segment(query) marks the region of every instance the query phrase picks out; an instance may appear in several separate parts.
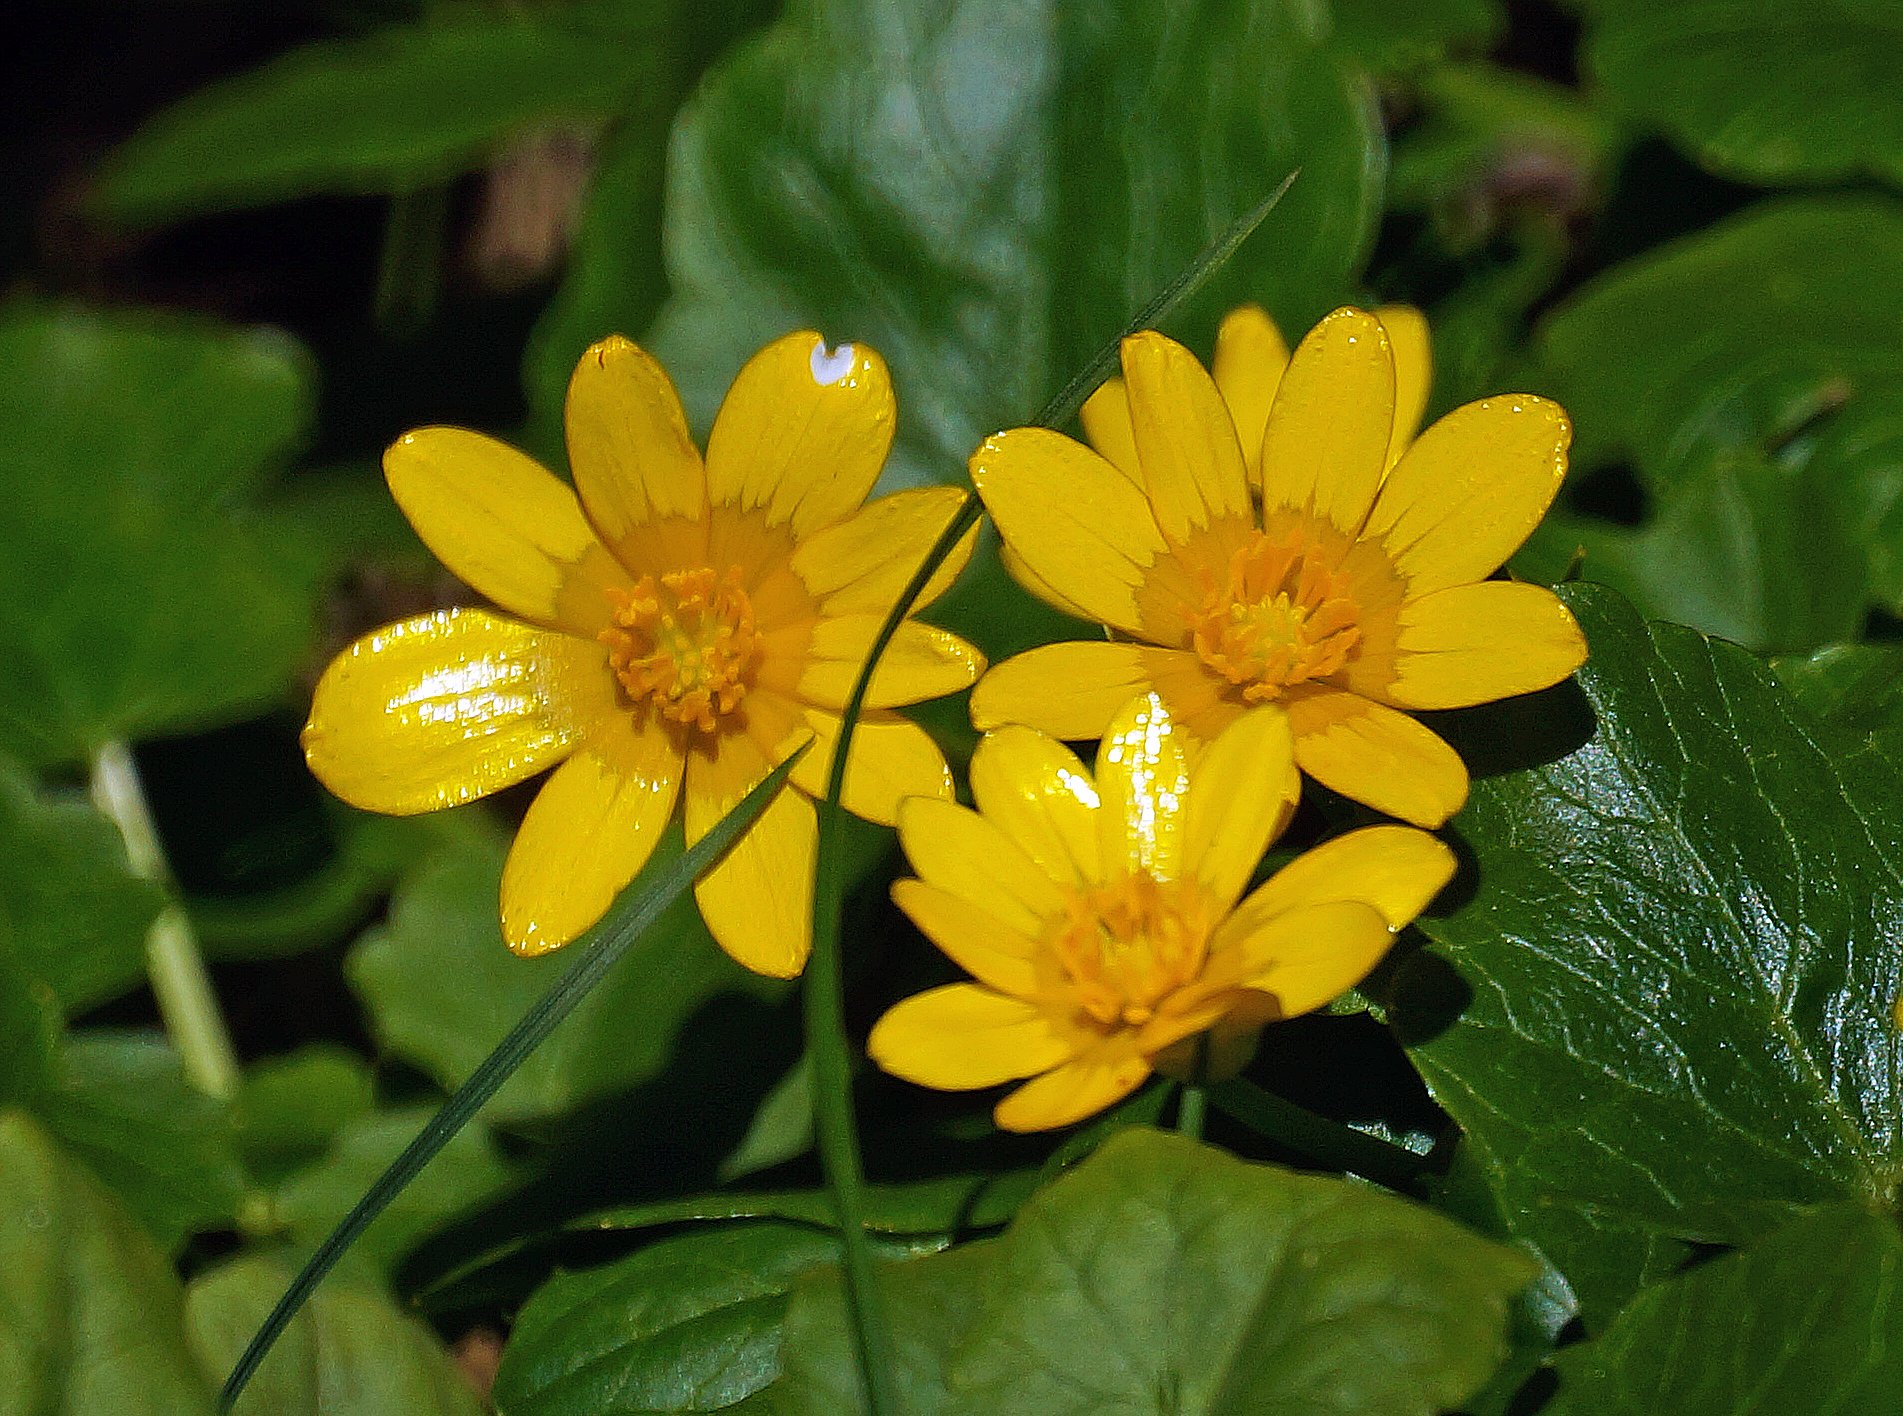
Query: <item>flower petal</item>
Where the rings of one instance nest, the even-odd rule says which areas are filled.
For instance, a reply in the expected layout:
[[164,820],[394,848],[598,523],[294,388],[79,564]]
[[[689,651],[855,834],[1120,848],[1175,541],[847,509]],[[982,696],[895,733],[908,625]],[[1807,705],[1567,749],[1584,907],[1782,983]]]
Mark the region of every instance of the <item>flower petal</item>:
[[1100,860],[1105,878],[1116,878],[1142,870],[1163,881],[1182,877],[1185,833],[1183,819],[1188,800],[1190,741],[1159,696],[1153,693],[1131,700],[1107,725],[1097,753],[1094,776],[1102,804],[1098,814]]
[[563,759],[612,700],[605,652],[597,644],[472,610],[451,610],[412,618],[368,634],[337,655],[317,685],[302,741],[312,772],[335,794],[360,808],[390,814],[411,814],[467,802],[529,777]]
[[1166,545],[1143,493],[1099,455],[1066,436],[1044,429],[1023,428],[991,436],[971,455],[970,474],[1003,537],[1038,578],[1094,619],[1134,633],[1142,628],[1135,592],[1144,582],[1146,571]]
[[[960,509],[966,494],[951,486],[913,489],[874,499],[848,518],[818,531],[799,545],[792,559],[793,567],[826,616],[867,613],[883,616],[891,609],[937,539]],[[975,525],[929,580],[913,609],[927,607],[948,589],[970,560],[978,536]]]
[[1042,936],[1046,922],[1064,912],[1067,900],[1055,880],[998,827],[972,810],[949,801],[915,798],[902,803],[899,813],[900,838],[908,858],[920,879],[994,915],[1008,927],[1034,938]]
[[1506,561],[1544,517],[1565,473],[1572,429],[1563,408],[1533,395],[1508,395],[1468,404],[1440,419],[1409,447],[1386,481],[1366,527],[1367,538],[1380,541],[1414,597],[1482,579]]
[[1584,637],[1568,608],[1548,588],[1519,582],[1493,581],[1451,587],[1406,603],[1401,610],[1394,679],[1384,696],[1398,706],[1419,709],[1443,709],[1469,706],[1546,688],[1572,674],[1587,658]]
[[1121,357],[1140,469],[1158,526],[1172,541],[1184,542],[1193,530],[1230,517],[1250,517],[1252,509],[1245,465],[1232,420],[1214,381],[1187,349],[1155,331],[1142,331],[1122,340]]
[[[797,788],[783,788],[755,822],[695,885],[695,894],[707,926],[720,947],[750,971],[774,977],[792,977],[800,972],[811,949],[812,892],[816,845],[816,815],[811,802]],[[758,744],[743,733],[720,735],[711,751],[698,748],[688,757],[683,813],[688,843],[700,840],[772,768]]]
[[1388,950],[1395,936],[1379,909],[1358,901],[1335,901],[1299,908],[1265,919],[1258,928],[1232,942],[1233,960],[1225,959],[1221,968],[1239,970],[1241,986],[1274,996],[1282,1018],[1298,1016],[1321,1008],[1361,981]]
[[656,359],[618,334],[593,345],[582,357],[570,381],[565,408],[566,437],[573,478],[588,516],[608,546],[620,555],[631,531],[666,518],[703,519],[706,503],[706,478],[675,388]]
[[800,330],[782,337],[756,353],[739,372],[717,415],[707,450],[709,495],[714,503],[746,508],[764,507],[770,525],[789,523],[800,539],[853,514],[869,494],[889,452],[896,425],[896,406],[886,366],[878,354],[867,346],[843,343],[830,351],[821,335]]
[[1363,828],[1330,840],[1291,861],[1247,897],[1222,925],[1222,934],[1249,935],[1276,916],[1319,904],[1353,899],[1375,907],[1396,931],[1412,922],[1451,879],[1457,864],[1452,850],[1434,835],[1406,826],[1382,825]]
[[1145,646],[1103,641],[1066,641],[1029,650],[990,668],[973,691],[970,708],[973,725],[985,732],[1014,722],[1064,740],[1096,739],[1119,708],[1151,687]]
[[[949,631],[908,619],[901,622],[873,674],[866,699],[867,707],[882,708],[920,702],[960,691],[974,683],[984,668],[984,658],[973,646]],[[818,621],[812,631],[796,683],[776,685],[817,706],[842,709],[883,623],[884,615],[857,614]]]
[[1300,779],[1294,763],[1293,740],[1286,713],[1274,705],[1248,711],[1220,735],[1199,759],[1191,779],[1184,821],[1184,856],[1186,868],[1205,886],[1214,903],[1225,912],[1239,896],[1268,847],[1286,825],[1299,799]]
[[501,913],[505,941],[519,955],[536,956],[567,944],[594,925],[649,858],[673,814],[683,770],[682,752],[672,736],[654,724],[642,730],[631,716],[600,729],[546,782],[525,816],[508,855],[501,880]]
[[[860,716],[842,789],[842,805],[856,815],[883,825],[896,826],[900,802],[914,796],[951,800],[955,787],[943,754],[925,729],[895,714],[874,712]],[[806,708],[802,719],[815,733],[816,743],[794,769],[793,782],[817,799],[824,796],[833,753],[841,723],[840,715],[820,709]]]
[[1275,395],[1290,358],[1289,350],[1280,331],[1262,307],[1247,304],[1228,313],[1218,330],[1211,372],[1232,418],[1251,484],[1259,486],[1263,434]]
[[869,1056],[884,1070],[917,1084],[945,1090],[979,1089],[1031,1076],[1061,1064],[1072,1055],[1072,1045],[1035,1005],[971,984],[951,984],[907,998],[886,1012],[873,1027],[867,1043]]
[[1059,593],[1027,566],[1010,544],[1001,540],[998,549],[1000,561],[1010,576],[1031,595],[1064,614],[1086,621],[1091,618],[1088,612]]
[[979,811],[1018,846],[1052,879],[1062,882],[1093,883],[1100,878],[1096,819],[1099,797],[1089,769],[1063,744],[1026,727],[1008,726],[986,735],[973,753],[968,769],[972,792]]
[[910,877],[894,882],[891,897],[919,929],[953,961],[986,986],[1005,994],[1029,999],[1039,987],[1033,962],[1039,946],[1033,938],[1010,928],[991,913],[947,891]]
[[1387,336],[1374,315],[1344,307],[1326,317],[1299,343],[1283,376],[1263,434],[1261,472],[1264,515],[1283,508],[1319,514],[1352,538],[1358,533],[1382,481],[1394,415],[1394,369]]
[[1122,1039],[1113,1039],[1025,1084],[1000,1101],[994,1111],[994,1120],[1001,1129],[1018,1133],[1047,1130],[1070,1125],[1115,1104],[1140,1086],[1151,1074],[1150,1062]]
[[626,584],[624,571],[597,538],[572,490],[525,454],[485,435],[451,427],[427,427],[405,434],[386,450],[382,463],[389,490],[420,538],[449,570],[500,607],[537,623],[592,637],[607,621],[606,586]]
[[1386,462],[1391,468],[1419,432],[1431,388],[1432,369],[1428,322],[1419,310],[1410,306],[1392,305],[1377,308],[1375,312],[1388,336],[1395,374],[1395,399],[1394,416]]
[[1143,484],[1137,454],[1127,389],[1122,378],[1110,377],[1086,399],[1079,412],[1079,418],[1088,444],[1140,489]]
[[1437,827],[1461,808],[1467,796],[1468,774],[1458,754],[1434,733],[1405,714],[1350,693],[1326,689],[1312,689],[1291,694],[1288,703],[1297,764],[1310,776],[1340,794],[1421,827]]

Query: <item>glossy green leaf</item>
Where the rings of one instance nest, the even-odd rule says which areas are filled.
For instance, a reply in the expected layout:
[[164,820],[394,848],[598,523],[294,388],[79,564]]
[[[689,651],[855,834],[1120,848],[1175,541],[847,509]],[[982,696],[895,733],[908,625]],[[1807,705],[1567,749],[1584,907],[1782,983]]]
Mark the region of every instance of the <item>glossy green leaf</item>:
[[1882,740],[1892,757],[1903,757],[1903,644],[1832,645],[1809,655],[1780,657],[1770,664],[1778,679],[1804,706],[1837,729]]
[[6,1063],[0,1070],[0,1105],[34,1105],[54,1081],[55,1063],[64,1033],[58,1000],[49,985],[24,969],[15,957],[15,946],[4,922],[0,922],[0,1056]]
[[[953,480],[983,434],[1023,421],[1207,243],[1300,166],[1297,184],[1191,312],[1206,334],[1214,313],[1246,296],[1263,300],[1297,330],[1345,295],[1371,235],[1383,152],[1371,106],[1325,51],[1313,8],[1287,0],[1019,4],[1014,0],[939,0],[904,8],[863,0],[804,0],[710,73],[677,124],[670,153],[664,231],[673,296],[650,336],[703,427],[740,363],[765,341],[802,324],[874,345],[892,365],[900,402],[900,478]],[[599,307],[564,301],[573,349],[623,317],[605,297]],[[553,409],[567,370],[545,369],[534,401]]]
[[1590,503],[1592,474],[1621,465],[1631,468],[1646,498],[1644,523],[1634,530],[1577,514],[1552,516],[1536,538],[1531,569],[1554,576],[1583,545],[1587,576],[1622,589],[1645,611],[1761,648],[1797,651],[1856,636],[1869,605],[1903,605],[1903,378],[1894,355],[1895,333],[1903,318],[1903,204],[1881,197],[1782,200],[1753,209],[1604,274],[1567,301],[1543,323],[1536,349],[1543,383],[1572,413],[1577,434],[1570,494],[1573,507]]
[[211,1394],[186,1351],[178,1280],[148,1235],[91,1176],[37,1125],[19,1112],[0,1113],[0,1362],[0,1416],[211,1416]]
[[[318,1292],[291,1325],[233,1411],[238,1416],[477,1416],[486,1408],[429,1327],[401,1309],[381,1289],[357,1276],[341,1275]],[[185,1322],[192,1351],[207,1375],[223,1376],[296,1268],[280,1255],[247,1254],[197,1276],[186,1293]]]
[[1646,623],[1611,591],[1582,585],[1565,590],[1592,648],[1578,681],[1511,708],[1512,717],[1475,713],[1465,723],[1478,752],[1491,739],[1546,763],[1481,780],[1454,827],[1473,859],[1472,897],[1420,925],[1437,948],[1410,958],[1397,973],[1390,1012],[1436,1098],[1462,1125],[1516,1235],[1537,1244],[1575,1287],[1590,1325],[1684,1256],[1684,1242],[1745,1243],[1803,1206],[1833,1199],[1885,1200],[1903,1176],[1898,1156],[1903,1040],[1890,1015],[1903,981],[1903,769],[1864,737],[1832,730],[1794,702],[1753,655],[1679,626]]
[[1585,65],[1614,102],[1634,118],[1663,131],[1715,173],[1765,184],[1829,182],[1872,176],[1903,184],[1903,94],[1895,81],[1894,57],[1903,50],[1903,7],[1890,0],[1826,0],[1795,7],[1756,0],[1679,0],[1670,5],[1617,5],[1595,19],[1585,47]]
[[241,1090],[233,1103],[232,1126],[247,1167],[260,1180],[271,1184],[320,1159],[336,1137],[352,1123],[368,1116],[374,1108],[374,1080],[367,1064],[352,1051],[321,1042],[284,1056],[265,1060],[248,1067]]
[[[1347,1181],[1245,1163],[1174,1135],[1126,1131],[1031,1200],[1001,1237],[882,1269],[910,1416],[958,1413],[1154,1413],[1335,1412],[1377,1416],[1427,1416],[1456,1405],[1483,1383],[1503,1356],[1507,1301],[1536,1271],[1527,1257],[1473,1235],[1439,1214]],[[839,1413],[864,1409],[837,1276],[826,1272],[798,1287],[787,1319],[784,1355],[789,1374],[752,1411]]]
[[1560,1354],[1558,1394],[1541,1416],[1730,1416],[1747,1411],[1802,1416],[1892,1409],[1903,1392],[1903,1242],[1894,1218],[1847,1206],[1827,1208],[1798,1220],[1744,1250],[1712,1260],[1679,1277],[1645,1290],[1621,1312],[1602,1336]]

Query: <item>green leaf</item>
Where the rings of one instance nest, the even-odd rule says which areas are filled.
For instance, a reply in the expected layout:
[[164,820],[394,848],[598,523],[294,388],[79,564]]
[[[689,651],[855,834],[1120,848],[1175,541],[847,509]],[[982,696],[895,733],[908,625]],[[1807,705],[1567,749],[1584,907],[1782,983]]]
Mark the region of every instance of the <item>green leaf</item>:
[[336,1137],[352,1123],[369,1116],[374,1108],[374,1081],[368,1065],[355,1054],[333,1044],[321,1043],[251,1065],[233,1107],[233,1126],[247,1169],[265,1183],[274,1183],[321,1159]]
[[[1135,1129],[1121,1134],[1030,1201],[1000,1238],[882,1268],[908,1410],[912,1416],[959,1413],[1240,1413],[1273,1410],[1427,1416],[1456,1404],[1479,1387],[1501,1359],[1507,1302],[1536,1272],[1528,1258],[1467,1232],[1443,1216],[1347,1181],[1245,1163],[1181,1138]],[[798,1287],[787,1319],[783,1355],[789,1373],[755,1409],[830,1414],[864,1409],[837,1275],[825,1272]]]
[[1336,47],[1356,62],[1379,73],[1394,73],[1414,69],[1444,56],[1451,48],[1471,52],[1485,52],[1505,25],[1505,12],[1498,0],[1332,0],[1333,36]]
[[[934,0],[901,9],[872,0],[806,0],[712,71],[678,121],[669,158],[664,235],[674,293],[650,338],[703,425],[741,362],[767,340],[803,323],[875,346],[892,365],[901,407],[896,475],[913,481],[956,479],[979,437],[1030,417],[1131,313],[1298,166],[1302,175],[1243,252],[1204,292],[1194,314],[1205,334],[1217,311],[1246,297],[1264,300],[1291,330],[1302,328],[1345,294],[1371,237],[1383,151],[1372,106],[1326,53],[1311,7],[1291,0],[1017,4],[1017,0]],[[590,308],[566,301],[569,349],[615,325],[619,306],[606,299]],[[533,401],[553,410],[568,370],[544,368]]]
[[0,1105],[34,1105],[53,1082],[56,1059],[63,1035],[63,1022],[57,998],[49,986],[25,970],[15,958],[15,948],[4,921],[0,919],[0,1056],[6,1063],[0,1070]]
[[[401,1309],[374,1284],[342,1275],[312,1298],[234,1408],[238,1416],[477,1416],[485,1407],[431,1330]],[[282,1256],[249,1253],[195,1277],[186,1295],[185,1321],[191,1349],[208,1375],[226,1372],[295,1270]]]
[[1843,1205],[1808,1215],[1744,1250],[1716,1259],[1640,1294],[1598,1339],[1568,1349],[1559,1356],[1560,1390],[1542,1416],[1650,1416],[1667,1410],[1681,1416],[1724,1416],[1749,1411],[1798,1416],[1893,1409],[1903,1388],[1903,1297],[1898,1296],[1903,1246],[1894,1217]]
[[1805,656],[1786,656],[1771,660],[1771,668],[1785,688],[1804,706],[1838,730],[1884,740],[1891,757],[1903,758],[1903,644],[1832,645]]
[[74,307],[13,306],[0,313],[0,663],[0,748],[35,763],[81,761],[112,739],[135,739],[228,719],[272,700],[285,688],[310,635],[310,607],[235,508],[304,433],[312,397],[307,361],[285,336],[154,315],[87,313]]
[[187,1353],[181,1318],[181,1292],[169,1264],[140,1226],[34,1122],[17,1112],[0,1113],[0,1273],[4,1273],[4,1302],[0,1302],[0,1416],[211,1416],[211,1396]]
[[1527,565],[1550,578],[1584,545],[1587,575],[1629,594],[1642,610],[1761,648],[1798,651],[1856,636],[1869,605],[1903,605],[1903,379],[1894,356],[1894,332],[1903,322],[1903,204],[1885,198],[1845,196],[1768,203],[1612,270],[1569,299],[1541,327],[1537,348],[1542,383],[1570,410],[1578,433],[1571,486],[1575,503],[1594,470],[1628,464],[1648,499],[1644,524],[1634,531],[1578,514],[1549,517]]
[[408,27],[390,27],[364,37],[307,45],[253,71],[197,92],[156,116],[112,155],[92,194],[96,211],[120,222],[149,224],[325,192],[395,194],[445,180],[481,164],[512,136],[540,128],[598,126],[613,115],[631,93],[654,81],[652,45],[610,43],[522,16],[490,15]]
[[1684,1241],[1744,1243],[1804,1206],[1834,1199],[1886,1200],[1903,1174],[1897,1154],[1903,1039],[1890,1017],[1903,977],[1903,770],[1864,738],[1830,730],[1794,702],[1751,654],[1675,625],[1647,624],[1612,592],[1580,585],[1564,590],[1592,649],[1577,682],[1497,713],[1468,714],[1467,737],[1540,747],[1541,764],[1480,780],[1455,826],[1473,860],[1475,889],[1453,913],[1420,921],[1437,950],[1412,956],[1396,971],[1389,1013],[1438,1101],[1464,1128],[1516,1236],[1536,1243],[1574,1285],[1589,1325],[1684,1256]]
[[119,831],[81,798],[40,793],[30,779],[0,758],[0,839],[8,843],[0,856],[0,934],[10,937],[19,967],[51,988],[63,1010],[74,1014],[118,996],[143,980],[145,934],[164,902],[163,891],[132,874]]
[[[425,860],[396,890],[387,926],[368,932],[353,949],[346,970],[383,1045],[451,1089],[461,1084],[573,960],[568,954],[522,960],[503,943],[497,903],[505,843],[493,832],[446,847]],[[749,973],[712,944],[690,895],[683,894],[656,923],[651,945],[623,960],[550,1039],[514,1073],[484,1113],[495,1124],[515,1125],[563,1115],[656,1078],[667,1068],[681,1034],[714,1000],[731,995],[768,999],[784,995],[785,986]],[[656,855],[659,862],[679,856],[678,833]]]
[[1767,184],[1826,183],[1871,176],[1903,184],[1903,94],[1895,80],[1894,57],[1903,50],[1903,9],[1891,0],[1826,0],[1801,6],[1768,5],[1759,0],[1683,0],[1669,5],[1618,5],[1595,19],[1584,48],[1585,65],[1615,103],[1637,119],[1662,130],[1706,167],[1725,176]]

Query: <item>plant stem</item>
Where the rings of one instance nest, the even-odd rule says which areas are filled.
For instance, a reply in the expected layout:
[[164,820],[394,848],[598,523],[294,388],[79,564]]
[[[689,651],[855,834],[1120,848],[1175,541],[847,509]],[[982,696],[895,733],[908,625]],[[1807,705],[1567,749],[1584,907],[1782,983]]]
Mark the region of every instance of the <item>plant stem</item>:
[[1327,1167],[1357,1174],[1391,1189],[1410,1192],[1427,1169],[1426,1157],[1315,1114],[1238,1076],[1208,1088],[1210,1101],[1221,1111],[1254,1130]]
[[448,218],[448,188],[437,183],[392,196],[385,224],[374,301],[374,317],[380,329],[402,338],[418,333],[429,323],[437,304]]
[[[198,1090],[224,1101],[235,1095],[241,1078],[238,1060],[187,915],[174,898],[151,925],[146,941],[147,971],[165,1030],[178,1051],[186,1077]],[[173,893],[175,888],[131,752],[123,742],[106,743],[94,760],[91,793],[100,810],[114,822],[123,837],[133,872]]]
[[1195,1084],[1184,1084],[1178,1103],[1176,1126],[1177,1133],[1192,1139],[1201,1140],[1208,1099],[1208,1088]]

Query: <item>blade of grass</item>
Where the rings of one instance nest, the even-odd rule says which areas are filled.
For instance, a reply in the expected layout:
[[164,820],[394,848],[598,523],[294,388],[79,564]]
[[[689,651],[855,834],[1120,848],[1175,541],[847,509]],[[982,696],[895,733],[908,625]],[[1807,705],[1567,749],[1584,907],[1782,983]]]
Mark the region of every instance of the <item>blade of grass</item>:
[[498,1090],[531,1053],[596,985],[700,873],[715,861],[760,814],[808,748],[802,747],[759,783],[699,841],[657,871],[646,872],[626,889],[603,921],[580,946],[577,961],[529,1011],[368,1190],[307,1261],[246,1348],[220,1391],[219,1410],[229,1412],[262,1361],[315,1288],[364,1230]]
[[[872,1416],[897,1416],[893,1348],[863,1223],[863,1170],[851,1096],[852,1059],[846,1031],[840,923],[844,899],[842,793],[845,768],[872,674],[930,578],[984,513],[981,501],[968,490],[959,508],[920,564],[881,626],[844,707],[824,799],[819,803],[820,827],[816,859],[813,946],[803,985],[803,1016],[814,1069],[815,1123],[822,1163],[841,1234],[849,1311]],[[1037,414],[1036,425],[1054,428],[1068,421],[1117,364],[1122,338],[1161,321],[1231,257],[1286,192],[1298,174],[1294,172],[1209,244],[1183,272],[1161,289]]]

